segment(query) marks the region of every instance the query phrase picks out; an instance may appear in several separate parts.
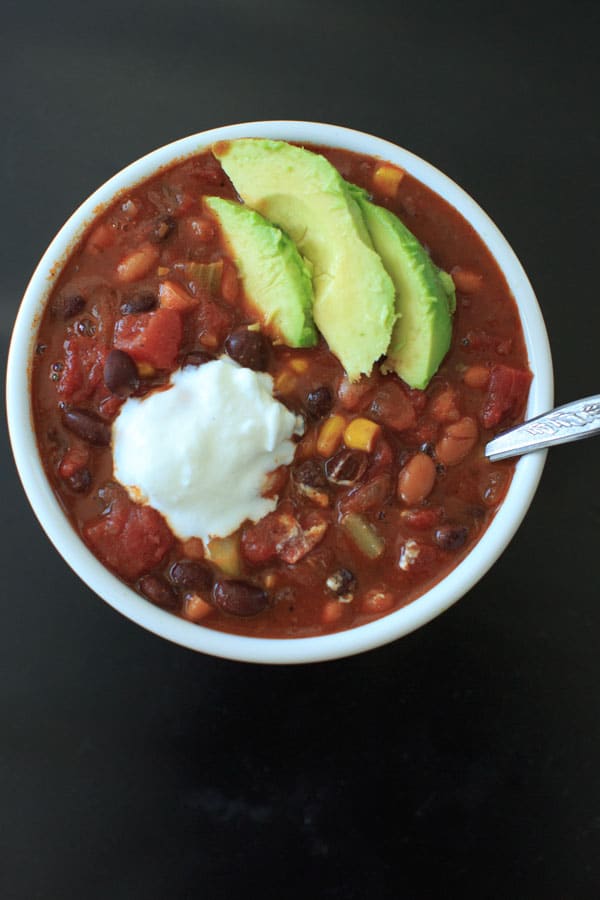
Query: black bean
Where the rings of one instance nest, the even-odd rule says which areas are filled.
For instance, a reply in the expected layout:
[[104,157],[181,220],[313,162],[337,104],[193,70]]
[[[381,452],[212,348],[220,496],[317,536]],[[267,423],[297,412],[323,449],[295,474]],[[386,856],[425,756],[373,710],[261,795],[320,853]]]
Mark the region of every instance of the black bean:
[[228,355],[241,365],[257,371],[264,371],[268,364],[268,343],[262,332],[250,331],[246,328],[240,328],[230,333],[225,342],[225,349]]
[[313,390],[308,393],[305,404],[307,412],[312,419],[319,419],[330,413],[333,403],[333,398],[330,390],[326,385]]
[[157,296],[151,292],[137,292],[121,304],[120,310],[123,315],[137,314],[153,310],[157,305],[158,301]]
[[268,595],[262,588],[242,580],[225,580],[216,582],[213,592],[214,603],[222,610],[233,615],[243,617],[257,614],[266,608],[268,601]]
[[92,481],[91,472],[86,468],[80,468],[71,475],[66,478],[65,481],[71,490],[77,493],[86,493],[90,488]]
[[350,593],[356,588],[357,580],[354,574],[349,570],[342,567],[334,572],[326,581],[327,587],[335,593],[340,596]]
[[435,541],[440,548],[447,551],[454,551],[459,549],[464,546],[468,536],[468,528],[464,526],[443,525],[437,528],[435,532]]
[[77,294],[75,295],[71,295],[64,298],[62,306],[62,315],[63,319],[67,320],[74,317],[82,311],[86,304],[86,299],[82,296]]
[[93,321],[89,317],[85,317],[77,322],[75,326],[76,330],[80,335],[90,337],[94,335],[96,331],[96,327]]
[[311,487],[327,487],[327,479],[324,473],[322,462],[316,459],[309,459],[304,462],[293,471],[294,480],[299,484]]
[[328,459],[325,464],[325,470],[328,480],[337,485],[350,485],[355,483],[361,479],[367,469],[368,459],[366,452],[356,450],[344,449],[337,453],[335,456]]
[[174,609],[178,606],[178,601],[176,596],[169,584],[162,577],[155,575],[146,575],[139,580],[139,587],[142,593],[154,604],[162,608],[170,610]]
[[156,223],[151,234],[151,240],[155,242],[160,242],[166,240],[176,227],[176,221],[170,216],[162,216]]
[[207,352],[202,350],[193,350],[186,354],[181,367],[193,366],[191,367],[198,367],[206,363],[214,360],[213,356]]
[[172,582],[178,587],[198,591],[202,591],[210,589],[213,583],[213,574],[211,568],[202,562],[185,559],[174,563],[171,567],[169,574]]
[[107,356],[104,367],[104,382],[110,391],[120,397],[126,397],[131,395],[137,388],[139,384],[138,371],[135,363],[131,357],[125,352],[117,349],[112,349]]
[[63,411],[63,423],[66,428],[84,440],[96,446],[109,446],[111,438],[111,430],[108,425],[93,413],[79,409],[68,409]]

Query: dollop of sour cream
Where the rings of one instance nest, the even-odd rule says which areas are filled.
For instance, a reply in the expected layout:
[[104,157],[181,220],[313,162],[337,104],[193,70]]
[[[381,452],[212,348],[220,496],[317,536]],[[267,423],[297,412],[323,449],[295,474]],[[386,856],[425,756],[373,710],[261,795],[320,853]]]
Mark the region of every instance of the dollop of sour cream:
[[147,503],[163,514],[173,532],[182,540],[197,537],[206,542],[213,537],[224,537],[237,530],[246,519],[257,521],[276,507],[276,499],[262,497],[266,475],[279,466],[291,464],[296,448],[291,436],[303,432],[302,420],[273,397],[273,381],[270,376],[241,366],[226,356],[197,367],[188,367],[174,372],[166,389],[157,391],[143,398],[128,398],[113,425],[112,439],[114,475],[136,502]]

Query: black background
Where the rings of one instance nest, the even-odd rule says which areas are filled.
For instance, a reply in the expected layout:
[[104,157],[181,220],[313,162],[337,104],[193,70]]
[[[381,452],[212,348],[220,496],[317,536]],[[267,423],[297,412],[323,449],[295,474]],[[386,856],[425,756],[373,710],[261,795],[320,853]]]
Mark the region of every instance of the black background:
[[[598,439],[553,450],[531,511],[508,551],[477,587],[443,617],[393,645],[341,662],[286,668],[252,666],[213,659],[167,644],[119,616],[90,592],[57,556],[38,526],[20,488],[3,427],[1,476],[0,895],[4,898],[302,898],[484,897],[577,898],[600,897],[600,631]],[[3,0],[0,32],[3,202],[0,325],[3,357],[21,294],[42,251],[76,205],[114,172],[155,146],[212,126],[261,118],[302,118],[348,125],[383,136],[420,154],[462,184],[491,215],[517,251],[538,294],[554,351],[557,403],[598,392],[600,147],[597,4],[453,3],[326,0],[171,2],[165,0],[33,3]]]

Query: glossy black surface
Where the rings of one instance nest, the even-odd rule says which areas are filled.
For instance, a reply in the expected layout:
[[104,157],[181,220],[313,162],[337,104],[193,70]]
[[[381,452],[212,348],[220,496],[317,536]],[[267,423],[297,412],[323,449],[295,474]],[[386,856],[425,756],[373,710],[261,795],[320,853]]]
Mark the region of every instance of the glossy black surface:
[[[337,898],[457,897],[594,898],[600,895],[600,624],[598,439],[553,450],[530,515],[504,557],[472,592],[436,622],[392,645],[350,660],[288,669],[237,664],[192,654],[144,632],[94,597],[54,552],[34,519],[17,479],[3,426],[0,510],[3,614],[0,635],[0,897],[39,898]],[[3,103],[0,330],[4,358],[20,296],[40,255],[70,212],[107,177],[148,150],[189,133],[225,123],[263,118],[304,118],[348,125],[389,138],[428,159],[465,187],[495,220],[521,258],[541,302],[553,347],[558,403],[600,391],[598,269],[599,212],[598,13],[593,3],[532,7],[522,4],[364,2],[173,2],[35,3],[10,0],[3,5],[0,45]]]

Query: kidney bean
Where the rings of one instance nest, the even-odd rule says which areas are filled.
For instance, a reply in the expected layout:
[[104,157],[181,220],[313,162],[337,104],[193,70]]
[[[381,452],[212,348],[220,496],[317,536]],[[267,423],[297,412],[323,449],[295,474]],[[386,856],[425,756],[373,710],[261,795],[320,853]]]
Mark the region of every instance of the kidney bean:
[[367,454],[363,451],[344,449],[326,461],[325,466],[325,470],[328,480],[337,485],[350,485],[354,484],[361,479],[367,469],[368,459]]
[[70,475],[64,479],[72,491],[79,493],[86,493],[89,489],[91,485],[92,479],[90,471],[84,467],[75,471]]
[[146,575],[139,580],[139,587],[141,591],[153,604],[165,609],[170,610],[174,609],[178,606],[178,601],[176,596],[169,584],[161,577],[156,575]]
[[454,551],[460,549],[466,542],[468,535],[468,528],[464,526],[443,525],[436,529],[434,537],[437,544],[442,550],[449,551]]
[[122,315],[131,315],[151,311],[157,306],[158,300],[156,295],[148,291],[146,292],[139,292],[134,294],[121,304],[120,311]]
[[116,349],[112,349],[107,356],[104,367],[104,381],[109,390],[118,396],[123,398],[129,396],[135,391],[139,384],[138,373],[137,366],[133,360],[126,352]]
[[268,343],[262,332],[250,331],[246,328],[240,328],[230,333],[225,342],[225,349],[228,355],[241,365],[257,371],[264,371],[268,364]]
[[210,589],[213,583],[213,574],[209,566],[198,561],[188,560],[184,559],[174,563],[171,567],[169,574],[171,580],[177,587],[197,591],[202,591]]
[[84,297],[80,295],[70,295],[65,298],[62,305],[62,316],[65,321],[72,318],[81,312],[84,308],[86,304],[86,301]]
[[186,354],[181,367],[198,367],[206,363],[213,361],[215,357],[203,350],[193,350]]
[[109,426],[94,414],[87,411],[75,408],[76,409],[65,409],[62,416],[64,426],[69,430],[84,440],[96,446],[109,446],[111,438],[111,430]]
[[457,422],[449,425],[436,445],[436,456],[441,463],[446,466],[452,466],[461,462],[470,452],[476,444],[478,437],[478,425],[472,417],[464,417]]
[[257,614],[266,608],[268,601],[268,595],[262,588],[242,580],[222,580],[215,583],[213,591],[214,602],[223,611],[236,616],[244,617]]
[[381,473],[362,484],[352,489],[347,496],[342,499],[340,506],[344,513],[348,512],[359,513],[365,512],[372,509],[382,507],[386,501],[390,493],[391,487],[391,476],[387,473]]
[[431,492],[434,486],[436,477],[436,465],[428,454],[420,452],[413,456],[410,460],[402,469],[398,478],[398,496],[409,506],[413,506],[423,501]]
[[324,385],[309,392],[307,396],[305,404],[308,415],[315,420],[322,418],[330,412],[333,404],[333,398],[330,389]]

